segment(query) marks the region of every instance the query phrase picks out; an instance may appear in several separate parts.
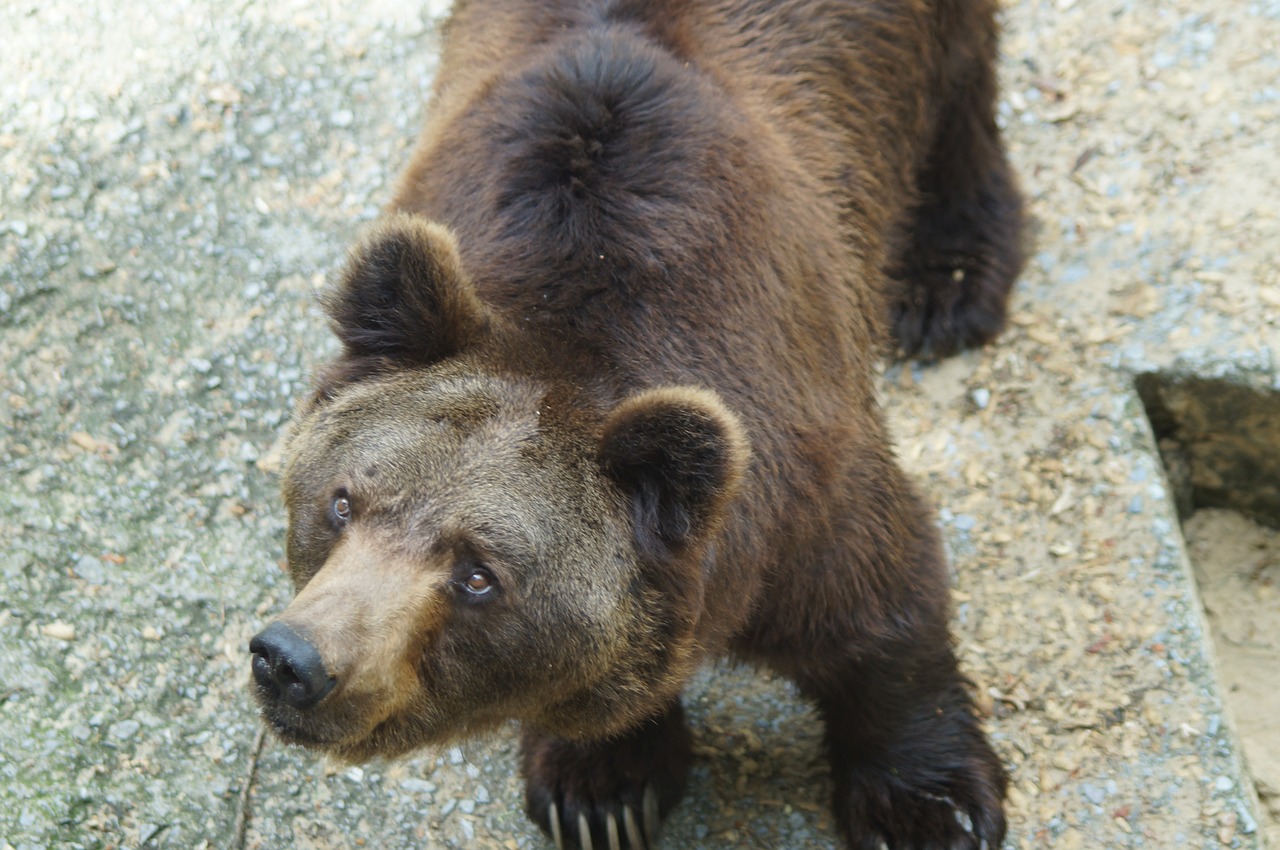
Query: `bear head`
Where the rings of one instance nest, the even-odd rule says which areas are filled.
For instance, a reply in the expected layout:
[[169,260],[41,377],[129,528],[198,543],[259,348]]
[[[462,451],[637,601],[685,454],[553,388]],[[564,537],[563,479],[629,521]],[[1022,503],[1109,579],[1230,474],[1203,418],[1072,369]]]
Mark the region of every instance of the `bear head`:
[[298,593],[285,611],[252,640],[253,687],[264,717],[280,737],[356,761],[456,739],[516,719],[566,738],[607,736],[659,711],[676,695],[699,659],[698,633],[707,559],[742,476],[749,451],[741,424],[712,391],[682,385],[618,391],[587,381],[560,356],[548,356],[518,321],[494,313],[468,281],[450,232],[417,216],[391,215],[358,245],[324,302],[344,350],[319,374],[316,392],[298,408],[287,445],[283,486],[289,517],[287,564]]

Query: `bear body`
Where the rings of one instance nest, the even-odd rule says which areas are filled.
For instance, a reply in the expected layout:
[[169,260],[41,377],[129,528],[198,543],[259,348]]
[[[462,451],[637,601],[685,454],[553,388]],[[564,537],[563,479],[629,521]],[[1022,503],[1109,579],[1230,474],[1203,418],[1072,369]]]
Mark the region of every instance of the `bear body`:
[[454,9],[428,125],[384,219],[362,239],[324,299],[343,352],[319,372],[314,394],[299,405],[286,454],[289,567],[299,594],[251,644],[256,698],[279,736],[353,760],[400,754],[521,720],[528,814],[562,847],[647,848],[684,788],[691,750],[678,695],[706,659],[727,654],[788,675],[824,715],[838,827],[850,847],[999,847],[1005,774],[978,726],[948,635],[948,575],[931,515],[898,467],[873,393],[874,364],[892,339],[906,353],[945,354],[996,335],[1019,266],[1021,206],[993,120],[994,4],[985,0],[642,2],[630,0],[469,0]]

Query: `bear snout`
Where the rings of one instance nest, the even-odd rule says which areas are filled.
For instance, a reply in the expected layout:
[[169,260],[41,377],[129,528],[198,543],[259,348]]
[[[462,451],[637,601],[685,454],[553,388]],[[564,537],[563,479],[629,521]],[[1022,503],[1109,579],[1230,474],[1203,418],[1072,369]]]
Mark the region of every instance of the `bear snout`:
[[285,623],[276,621],[250,640],[249,649],[253,655],[252,668],[254,680],[266,696],[281,700],[296,709],[305,710],[317,705],[335,686],[337,679],[328,674],[321,654],[311,642]]

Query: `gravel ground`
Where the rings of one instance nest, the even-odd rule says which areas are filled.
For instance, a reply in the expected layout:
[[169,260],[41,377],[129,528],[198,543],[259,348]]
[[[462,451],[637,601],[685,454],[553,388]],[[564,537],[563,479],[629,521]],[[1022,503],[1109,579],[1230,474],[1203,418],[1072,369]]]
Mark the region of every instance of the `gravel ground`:
[[[263,848],[416,847],[547,848],[520,812],[511,734],[401,762],[343,769],[262,738],[246,692],[248,637],[291,593],[281,568],[283,521],[276,490],[279,432],[311,366],[333,346],[313,308],[313,291],[387,195],[421,120],[421,99],[433,72],[442,2],[242,2],[230,10],[212,0],[12,0],[0,5],[0,402],[0,468],[11,485],[0,492],[0,682],[0,848]],[[888,367],[883,386],[904,459],[935,500],[956,569],[959,650],[982,695],[997,745],[1012,769],[1010,848],[1261,847],[1256,808],[1217,690],[1215,666],[1165,479],[1133,377],[1151,371],[1223,377],[1280,390],[1280,5],[1274,0],[1204,4],[1181,0],[1021,0],[1007,7],[1002,118],[1035,215],[1035,249],[1000,344],[938,364]],[[835,848],[816,719],[784,683],[718,666],[689,691],[699,757],[689,799],[669,824],[666,847]]]

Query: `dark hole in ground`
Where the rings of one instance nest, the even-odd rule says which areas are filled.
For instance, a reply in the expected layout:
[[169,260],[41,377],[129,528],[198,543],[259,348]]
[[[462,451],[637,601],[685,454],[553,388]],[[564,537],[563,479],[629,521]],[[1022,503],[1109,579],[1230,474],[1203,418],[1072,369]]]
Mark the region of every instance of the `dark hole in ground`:
[[1280,690],[1274,686],[1280,671],[1280,393],[1232,381],[1147,374],[1138,379],[1137,387],[1153,427],[1183,525],[1183,534],[1214,641],[1223,690],[1260,798],[1264,844],[1280,850],[1280,721]]
[[1229,380],[1179,377],[1150,373],[1138,377],[1137,387],[1156,437],[1182,520],[1198,508],[1226,508],[1238,511],[1258,522],[1280,529],[1280,393]]

